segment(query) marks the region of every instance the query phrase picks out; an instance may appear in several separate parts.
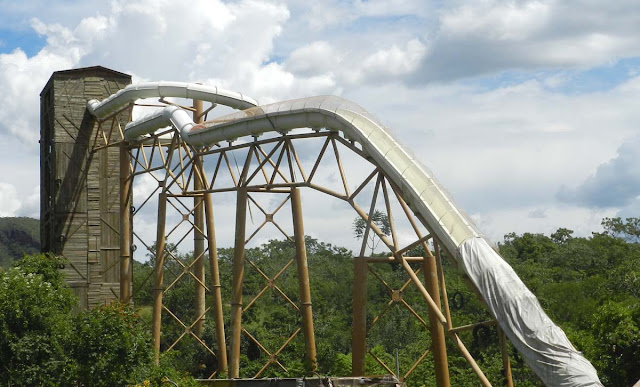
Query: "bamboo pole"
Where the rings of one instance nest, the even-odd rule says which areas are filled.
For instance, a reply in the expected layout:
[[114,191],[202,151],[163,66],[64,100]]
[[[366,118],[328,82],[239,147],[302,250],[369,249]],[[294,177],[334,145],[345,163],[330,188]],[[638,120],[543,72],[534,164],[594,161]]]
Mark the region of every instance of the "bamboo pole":
[[305,355],[307,364],[311,372],[317,371],[317,364],[315,338],[314,332],[312,307],[310,289],[305,240],[300,192],[299,189],[294,187],[291,191],[291,203],[296,251],[296,260],[298,277],[300,301],[300,310],[302,318],[303,330],[305,341]]
[[131,301],[132,284],[131,239],[131,180],[131,173],[129,155],[126,143],[123,141],[120,146],[120,243],[120,302],[127,303]]
[[159,362],[161,327],[162,304],[163,290],[163,274],[164,258],[166,235],[165,237],[166,217],[166,193],[159,193],[158,207],[157,228],[156,251],[156,260],[154,270],[154,297],[152,323],[152,329],[154,352],[154,361],[157,366]]
[[[429,326],[432,343],[432,352],[434,357],[436,381],[438,387],[449,387],[450,383],[446,347],[443,325],[439,322],[437,317],[433,311],[429,308]],[[428,254],[423,261],[423,271],[425,279],[425,283],[427,290],[439,307],[440,305],[440,297],[438,285],[438,278],[437,274],[436,261],[434,255]]]
[[[209,251],[210,273],[211,290],[213,298],[213,304],[212,306],[214,319],[216,326],[217,353],[218,369],[218,373],[228,373],[227,353],[223,312],[219,266],[218,261],[214,217],[214,213],[212,197],[212,193],[204,193],[204,199],[208,245]],[[204,180],[204,171],[202,171],[202,176]]]
[[242,292],[243,288],[242,284],[244,271],[245,247],[246,220],[247,198],[247,190],[245,186],[238,187],[237,195],[236,223],[233,268],[232,289],[232,303],[231,320],[232,328],[231,347],[229,363],[229,378],[239,378],[239,373],[240,345],[242,329],[242,325],[241,321],[242,315]]
[[[428,305],[430,310],[441,325],[445,326],[448,324],[446,319],[426,289],[412,269],[407,261],[401,255],[396,256],[409,276],[416,286]],[[486,377],[469,352],[464,344],[456,333],[449,331],[449,334],[457,346],[480,380],[483,386],[487,387],[492,385],[491,384]]]
[[[202,336],[204,326],[205,314],[205,288],[203,285],[205,282],[205,275],[204,254],[205,250],[204,223],[204,205],[202,195],[196,195],[194,199],[194,259],[196,260],[193,267],[194,275],[200,281],[195,281],[195,315],[200,317],[194,326],[194,332],[198,337]],[[193,179],[193,186],[195,191],[203,190],[204,186],[202,179],[203,174],[202,159],[197,153],[194,156],[193,167],[195,171]],[[193,100],[193,117],[195,123],[202,123],[203,102],[198,100]]]
[[505,383],[507,387],[513,387],[513,382],[510,362],[507,344],[506,338],[503,330],[498,326],[498,332],[501,349],[502,358],[503,362],[503,371],[505,379]]
[[365,258],[359,257],[354,259],[353,305],[352,345],[352,376],[365,376],[366,339],[366,312],[367,290],[368,262]]
[[452,322],[450,310],[448,302],[448,298],[442,264],[442,259],[439,244],[439,242],[434,238],[433,242],[436,259],[436,263],[438,271],[439,284],[440,286],[444,308],[447,321],[447,329],[450,330],[453,328],[453,322]]

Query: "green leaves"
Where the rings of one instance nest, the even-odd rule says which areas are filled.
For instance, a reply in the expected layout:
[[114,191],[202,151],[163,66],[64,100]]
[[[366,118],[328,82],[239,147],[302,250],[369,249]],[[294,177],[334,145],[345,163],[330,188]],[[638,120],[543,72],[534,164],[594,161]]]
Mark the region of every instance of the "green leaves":
[[138,318],[129,307],[118,304],[107,305],[73,315],[72,311],[77,303],[57,267],[65,261],[56,257],[44,255],[26,256],[7,271],[0,269],[0,385],[21,385],[54,386],[62,385],[95,386],[129,385],[137,379],[148,378],[160,372],[150,365],[152,353],[149,334]]
[[501,253],[523,280],[538,297],[545,310],[567,333],[572,342],[594,364],[604,385],[631,385],[640,378],[637,356],[640,351],[640,300],[640,245],[636,237],[640,228],[640,218],[629,218],[624,221],[619,218],[605,218],[602,223],[605,229],[605,233],[595,233],[589,238],[573,237],[571,230],[561,228],[549,238],[540,234],[506,235],[504,244],[500,245]]
[[619,217],[615,217],[613,218],[604,218],[601,224],[605,230],[605,234],[620,238],[626,241],[634,243],[640,243],[640,218],[627,218],[623,220]]
[[[71,336],[71,312],[75,301],[70,291],[65,287],[59,274],[55,271],[56,259],[40,255],[25,258],[13,268],[6,271],[0,270],[0,365],[0,384],[37,385],[59,385],[69,384],[75,370],[73,359],[69,356],[67,345]],[[20,266],[23,261],[25,268]]]
[[149,333],[139,322],[138,316],[127,306],[117,303],[113,303],[82,312],[74,317],[73,332],[71,343],[72,355],[77,364],[77,381],[83,385],[107,386],[131,384],[133,375],[137,369],[145,366],[152,361],[151,340]]

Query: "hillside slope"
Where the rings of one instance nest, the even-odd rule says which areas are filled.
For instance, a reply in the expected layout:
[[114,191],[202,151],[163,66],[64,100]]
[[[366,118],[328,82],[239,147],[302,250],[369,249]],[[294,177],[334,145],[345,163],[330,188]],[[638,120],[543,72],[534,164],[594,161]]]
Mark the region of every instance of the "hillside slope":
[[40,252],[40,239],[39,220],[26,217],[6,217],[0,219],[0,267],[6,267],[10,266],[12,261],[21,257],[25,254],[31,254]]

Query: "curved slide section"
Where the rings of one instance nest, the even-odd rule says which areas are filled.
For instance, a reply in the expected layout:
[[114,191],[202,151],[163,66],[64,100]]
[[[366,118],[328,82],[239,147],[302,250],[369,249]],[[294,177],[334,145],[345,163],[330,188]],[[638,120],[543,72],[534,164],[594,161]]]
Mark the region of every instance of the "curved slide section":
[[91,114],[99,118],[103,118],[116,111],[129,103],[138,99],[175,97],[206,101],[231,107],[237,109],[246,109],[258,105],[257,101],[240,93],[226,90],[221,88],[202,85],[201,84],[180,82],[144,82],[146,83],[133,84],[126,87],[102,101],[94,100],[88,101],[87,108]]
[[385,127],[358,105],[337,97],[327,96],[287,101],[248,109],[197,125],[183,121],[179,113],[162,113],[128,124],[125,130],[125,137],[135,138],[171,123],[178,128],[184,140],[193,146],[205,146],[250,135],[256,136],[275,130],[282,131],[306,127],[342,131],[346,137],[358,141],[366,152],[383,169],[385,173],[402,191],[403,198],[425,221],[448,251],[455,253],[454,257],[478,289],[498,323],[529,365],[545,384],[551,386],[601,386],[595,369],[571,344],[562,330],[552,322],[542,309],[536,298],[522,282],[514,271],[491,247],[456,206],[427,169],[421,166],[414,156],[396,141]]

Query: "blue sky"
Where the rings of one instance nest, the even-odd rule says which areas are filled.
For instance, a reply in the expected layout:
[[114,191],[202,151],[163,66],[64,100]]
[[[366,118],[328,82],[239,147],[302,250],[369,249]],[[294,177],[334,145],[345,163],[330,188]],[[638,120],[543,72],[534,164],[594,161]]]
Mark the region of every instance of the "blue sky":
[[[0,179],[0,216],[38,216],[39,201],[38,147],[39,93],[53,71],[98,64],[132,74],[135,80],[178,80],[203,82],[243,92],[264,103],[319,94],[335,94],[353,100],[376,115],[416,152],[484,232],[497,242],[507,231],[550,233],[563,226],[585,236],[597,229],[603,216],[640,216],[639,96],[640,83],[640,4],[634,1],[604,2],[580,1],[496,1],[348,0],[311,3],[301,0],[194,1],[188,8],[167,0],[138,0],[101,2],[68,0],[51,4],[36,0],[17,3],[1,0],[0,33],[0,157],[7,172]],[[315,236],[340,242],[340,236],[326,229]]]
[[18,48],[24,51],[28,56],[32,56],[38,53],[43,48],[46,43],[46,39],[35,32],[29,25],[22,29],[0,29],[0,53],[9,53]]

